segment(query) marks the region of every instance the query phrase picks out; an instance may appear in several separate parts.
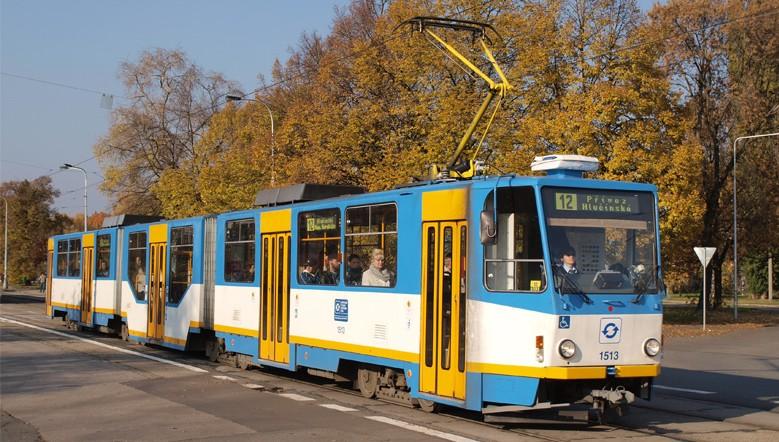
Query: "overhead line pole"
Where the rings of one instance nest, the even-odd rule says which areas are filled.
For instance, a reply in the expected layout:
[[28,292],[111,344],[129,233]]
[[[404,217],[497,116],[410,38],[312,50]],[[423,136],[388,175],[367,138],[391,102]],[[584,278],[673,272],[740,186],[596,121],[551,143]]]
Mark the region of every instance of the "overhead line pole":
[[7,290],[8,286],[8,274],[7,270],[8,254],[8,203],[6,197],[2,197],[5,205],[4,231],[4,259],[3,282],[3,290]]

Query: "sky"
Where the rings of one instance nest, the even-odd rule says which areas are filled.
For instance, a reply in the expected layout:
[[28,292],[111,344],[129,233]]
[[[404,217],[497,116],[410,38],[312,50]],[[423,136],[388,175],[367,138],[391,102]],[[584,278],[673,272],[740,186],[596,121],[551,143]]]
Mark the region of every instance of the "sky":
[[[110,201],[98,189],[101,170],[93,157],[92,146],[110,128],[110,111],[101,106],[101,93],[115,95],[114,107],[125,104],[121,97],[124,91],[117,75],[120,62],[136,60],[143,50],[157,47],[183,50],[191,60],[206,70],[216,71],[239,83],[244,92],[259,87],[258,74],[268,78],[275,59],[285,61],[303,33],[329,34],[337,8],[345,8],[350,0],[225,0],[221,1],[191,0],[67,0],[0,0],[0,121],[0,181],[28,179],[50,174],[54,185],[62,194],[54,203],[57,210],[71,215],[83,211],[83,176],[79,171],[58,169],[64,163],[78,164],[87,170],[89,211],[110,211]],[[655,0],[638,0],[642,10],[648,9]],[[18,76],[57,83],[61,86],[24,79]]]

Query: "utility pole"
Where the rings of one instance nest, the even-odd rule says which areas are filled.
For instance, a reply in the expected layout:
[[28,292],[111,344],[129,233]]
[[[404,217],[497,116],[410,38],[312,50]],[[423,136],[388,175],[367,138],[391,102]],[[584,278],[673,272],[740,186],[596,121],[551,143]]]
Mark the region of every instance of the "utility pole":
[[768,264],[768,297],[769,301],[773,300],[773,259],[772,254],[769,253]]
[[4,259],[3,282],[3,290],[8,290],[8,273],[7,269],[8,255],[8,203],[6,198],[2,197],[5,204],[4,230]]

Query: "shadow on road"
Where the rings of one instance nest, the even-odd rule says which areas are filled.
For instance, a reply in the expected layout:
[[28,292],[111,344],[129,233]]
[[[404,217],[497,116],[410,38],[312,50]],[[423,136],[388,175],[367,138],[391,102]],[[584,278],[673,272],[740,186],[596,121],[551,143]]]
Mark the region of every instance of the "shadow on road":
[[42,295],[40,296],[33,295],[27,294],[12,294],[7,292],[3,292],[0,296],[0,304],[23,304],[44,303],[45,299]]

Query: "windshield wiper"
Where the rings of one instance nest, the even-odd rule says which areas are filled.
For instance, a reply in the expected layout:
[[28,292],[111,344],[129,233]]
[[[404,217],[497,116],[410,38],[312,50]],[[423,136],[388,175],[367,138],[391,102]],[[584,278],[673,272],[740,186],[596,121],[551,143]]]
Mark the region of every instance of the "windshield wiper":
[[642,284],[643,288],[639,288],[638,287],[636,291],[633,292],[637,294],[637,296],[633,298],[631,302],[635,304],[638,304],[643,297],[647,291],[646,286],[646,284]]
[[[566,272],[562,271],[555,272],[562,277],[563,283],[558,289],[561,295],[568,294],[575,294],[581,296],[585,303],[590,304],[594,303],[592,300],[578,285]],[[566,282],[573,291],[567,292],[566,289]]]

